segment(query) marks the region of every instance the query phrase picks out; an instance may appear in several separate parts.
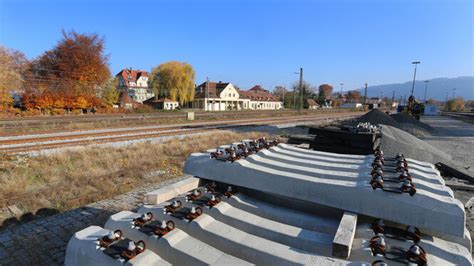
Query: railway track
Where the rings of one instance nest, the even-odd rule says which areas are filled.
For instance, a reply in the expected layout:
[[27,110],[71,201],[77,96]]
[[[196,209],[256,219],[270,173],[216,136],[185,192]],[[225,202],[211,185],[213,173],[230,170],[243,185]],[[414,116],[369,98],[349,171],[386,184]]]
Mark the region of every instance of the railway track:
[[474,113],[472,112],[440,112],[440,114],[444,116],[448,116],[456,119],[470,123],[474,123]]
[[326,114],[267,118],[239,119],[208,122],[190,123],[178,125],[154,126],[137,127],[131,128],[108,129],[53,133],[45,134],[23,135],[0,137],[0,153],[9,154],[13,154],[35,152],[43,150],[56,149],[94,144],[99,144],[130,141],[143,140],[201,133],[206,131],[243,126],[262,125],[271,125],[317,121],[332,119],[347,118],[357,117],[361,113],[334,113]]
[[[178,112],[174,113],[164,113],[138,114],[124,114],[120,115],[114,114],[76,115],[66,116],[55,116],[30,118],[0,119],[0,136],[5,135],[14,135],[16,129],[23,128],[33,129],[39,133],[45,132],[44,127],[52,127],[59,128],[77,124],[86,125],[101,123],[106,123],[111,125],[129,123],[137,123],[141,124],[173,119],[186,119],[186,112]],[[287,116],[292,115],[296,115],[296,111],[278,111],[273,110],[269,111],[252,112],[240,111],[212,112],[194,111],[196,120],[205,120],[210,118],[227,119],[236,118],[244,116],[248,118],[253,117],[255,118],[274,115]]]

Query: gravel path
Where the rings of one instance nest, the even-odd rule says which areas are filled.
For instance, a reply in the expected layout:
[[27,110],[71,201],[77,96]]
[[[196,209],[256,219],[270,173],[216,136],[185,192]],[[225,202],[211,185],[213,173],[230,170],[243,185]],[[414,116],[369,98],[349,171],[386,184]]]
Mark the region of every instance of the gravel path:
[[434,129],[431,133],[431,136],[427,136],[420,138],[448,154],[451,155],[453,160],[461,164],[468,173],[474,176],[474,124],[468,123],[445,116],[436,116],[430,117],[426,116],[421,118],[423,122],[429,125]]
[[0,232],[0,265],[63,265],[65,257],[67,243],[72,235],[77,231],[92,225],[96,225],[103,226],[109,216],[117,212],[125,210],[136,210],[143,202],[144,194],[157,189],[161,187],[177,181],[187,177],[183,177],[163,182],[154,186],[145,187],[116,197],[112,199],[97,202],[66,212],[41,219],[34,220],[30,222],[20,225],[8,227]]

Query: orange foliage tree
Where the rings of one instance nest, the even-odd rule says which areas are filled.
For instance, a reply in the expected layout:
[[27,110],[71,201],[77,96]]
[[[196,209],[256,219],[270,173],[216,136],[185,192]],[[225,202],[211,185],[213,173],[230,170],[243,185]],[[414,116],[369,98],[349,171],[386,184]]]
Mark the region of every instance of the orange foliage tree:
[[96,34],[80,34],[74,31],[68,32],[63,32],[63,37],[53,49],[45,52],[31,63],[28,71],[25,76],[25,88],[29,88],[22,95],[23,108],[27,110],[34,109],[45,111],[64,109],[68,112],[74,109],[86,109],[99,107],[103,105],[102,101],[96,96],[97,89],[105,85],[111,76],[108,66],[109,57],[104,52],[104,40]]
[[53,49],[45,52],[32,63],[31,70],[35,81],[43,81],[51,91],[57,91],[75,96],[95,95],[97,88],[104,85],[109,79],[111,75],[108,66],[109,57],[104,52],[104,40],[96,34],[87,35],[78,33],[74,31],[68,32],[63,32],[63,37]]
[[330,99],[333,91],[333,87],[331,85],[327,84],[323,84],[319,86],[319,95],[324,95],[324,96],[326,100]]
[[348,101],[351,102],[359,102],[361,97],[361,93],[359,91],[355,90],[350,90],[352,91],[348,91],[347,96]]

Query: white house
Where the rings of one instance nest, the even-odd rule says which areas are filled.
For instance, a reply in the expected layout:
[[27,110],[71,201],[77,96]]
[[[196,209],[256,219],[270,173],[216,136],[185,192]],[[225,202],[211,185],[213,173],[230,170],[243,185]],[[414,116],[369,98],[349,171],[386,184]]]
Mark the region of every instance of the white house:
[[148,86],[149,73],[145,71],[139,70],[134,70],[125,68],[116,75],[118,79],[118,91],[122,92],[126,91],[129,96],[134,100],[141,103],[155,96],[152,90]]
[[215,82],[204,82],[195,88],[195,96],[192,104],[192,108],[196,108],[203,109],[207,111],[243,110],[251,109],[256,110],[274,110],[283,108],[283,103],[276,97],[259,86],[255,86],[247,91],[237,90],[231,83]]
[[262,110],[277,110],[283,108],[283,102],[279,98],[272,94],[267,90],[266,90],[259,85],[256,85],[250,89],[246,91],[239,91],[240,95],[244,100],[244,107],[247,106],[243,109]]

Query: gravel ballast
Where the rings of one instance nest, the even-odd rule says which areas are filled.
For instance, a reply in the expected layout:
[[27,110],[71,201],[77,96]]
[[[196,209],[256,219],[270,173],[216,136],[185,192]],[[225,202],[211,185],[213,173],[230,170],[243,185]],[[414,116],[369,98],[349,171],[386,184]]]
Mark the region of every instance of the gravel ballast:
[[409,133],[397,128],[387,125],[382,125],[382,132],[381,145],[384,152],[390,156],[395,156],[397,153],[402,152],[406,156],[417,160],[426,161],[433,163],[441,162],[444,160],[451,160],[451,156],[438,149],[424,141],[416,137]]
[[399,114],[389,115],[383,112],[378,109],[372,109],[372,110],[354,121],[354,125],[357,125],[359,123],[363,123],[368,122],[373,125],[388,125],[408,132],[416,136],[425,136],[430,134],[431,127],[419,121],[414,118],[404,114]]
[[403,127],[398,122],[388,115],[378,109],[372,109],[372,110],[368,112],[354,121],[355,126],[359,123],[364,123],[368,122],[373,125],[382,125],[380,124],[388,125],[394,127],[399,128]]

